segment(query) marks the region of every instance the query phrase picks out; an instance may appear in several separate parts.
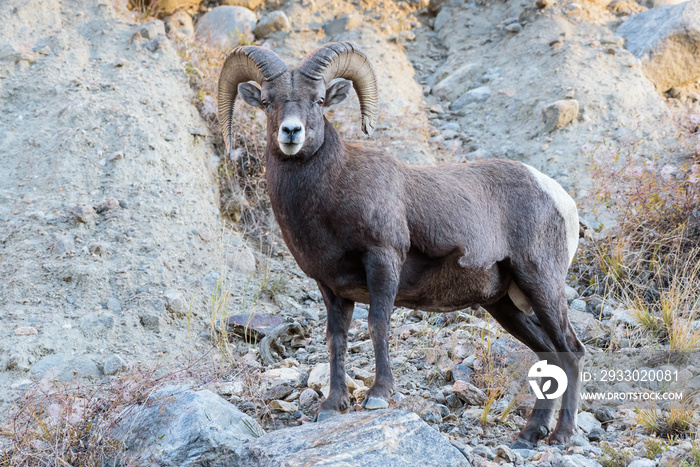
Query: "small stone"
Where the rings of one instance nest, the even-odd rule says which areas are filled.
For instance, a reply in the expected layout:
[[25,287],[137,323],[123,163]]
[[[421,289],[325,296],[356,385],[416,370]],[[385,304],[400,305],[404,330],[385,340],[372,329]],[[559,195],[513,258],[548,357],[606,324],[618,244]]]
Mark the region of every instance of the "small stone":
[[575,120],[579,113],[579,104],[577,100],[571,99],[566,99],[562,100],[556,101],[545,106],[542,111],[542,119],[545,124],[545,131],[551,132],[568,124]]
[[102,202],[98,211],[99,213],[106,211],[116,209],[120,207],[120,203],[119,202],[116,198],[112,197],[106,197]]
[[492,460],[496,458],[494,451],[490,447],[483,445],[478,445],[473,448],[472,453],[476,456],[480,456],[490,460]]
[[156,314],[143,312],[139,315],[139,319],[142,326],[147,330],[155,332],[160,332],[159,321],[159,316]]
[[588,412],[579,412],[577,417],[577,421],[578,427],[586,433],[590,433],[594,428],[601,428],[601,422],[596,419],[592,413]]
[[276,10],[266,15],[259,20],[254,30],[255,37],[263,38],[274,32],[283,31],[291,29],[291,22],[288,16],[282,10]]
[[450,110],[459,110],[471,103],[476,102],[482,102],[488,99],[491,93],[491,90],[489,86],[483,86],[476,88],[472,89],[466,92],[450,105]]
[[467,382],[462,380],[456,380],[452,387],[452,392],[468,405],[478,406],[482,405],[486,400],[486,395],[482,390]]
[[573,309],[580,312],[586,312],[587,305],[586,302],[580,299],[575,299],[571,301],[570,307]]
[[113,162],[117,160],[124,159],[125,157],[123,152],[121,151],[116,151],[118,152],[114,152],[109,158],[109,162]]
[[209,242],[213,240],[213,236],[211,232],[209,230],[205,229],[201,229],[197,231],[201,239],[205,242]]
[[[317,391],[321,391],[330,385],[330,363],[320,363],[311,370],[307,384],[308,387]],[[355,381],[346,374],[345,379],[346,383],[351,391],[357,388]]]
[[178,316],[184,315],[187,311],[188,307],[186,302],[179,291],[175,289],[169,289],[164,292],[163,295],[165,299],[165,305],[168,310]]
[[191,16],[182,10],[179,10],[164,19],[166,29],[169,35],[176,38],[186,40],[192,40],[194,37],[194,25]]
[[311,407],[319,398],[318,393],[314,390],[309,388],[305,388],[301,393],[298,400],[300,408],[307,409]]
[[614,413],[612,409],[606,407],[602,408],[595,409],[594,415],[597,420],[604,424],[608,423],[614,420]]
[[283,399],[290,395],[293,391],[292,386],[285,382],[279,384],[275,384],[270,388],[262,395],[265,400],[276,400]]
[[353,315],[352,318],[355,319],[367,319],[368,317],[368,311],[367,309],[355,306],[353,311]]
[[601,428],[593,428],[588,434],[588,440],[592,442],[598,442],[602,440],[606,432]]
[[106,375],[114,375],[122,371],[128,370],[128,365],[126,361],[119,355],[114,355],[108,356],[103,363],[103,373]]
[[522,31],[523,28],[521,24],[517,23],[513,23],[505,26],[505,30],[510,33],[516,34]]
[[138,31],[143,38],[148,39],[154,39],[160,36],[165,35],[165,26],[163,22],[159,20],[154,20],[137,26]]
[[[653,460],[646,458],[637,458],[632,461],[627,467],[657,467],[655,466],[660,465],[662,464],[657,464],[657,462]],[[683,466],[683,463],[679,464]],[[686,465],[690,465],[692,464],[688,464]]]
[[277,410],[288,413],[294,413],[299,409],[295,403],[288,402],[281,400],[274,400],[270,402],[270,406],[272,409]]
[[500,445],[496,447],[496,457],[503,459],[505,462],[514,463],[516,459],[516,455],[511,448],[505,445]]
[[70,211],[80,223],[91,224],[96,222],[97,216],[96,210],[93,206],[79,205],[70,209]]
[[577,290],[572,287],[568,286],[567,285],[565,291],[567,300],[572,301],[578,298],[579,294]]
[[18,336],[20,336],[37,335],[38,333],[37,329],[33,327],[27,326],[23,327],[19,327],[15,329],[14,334]]

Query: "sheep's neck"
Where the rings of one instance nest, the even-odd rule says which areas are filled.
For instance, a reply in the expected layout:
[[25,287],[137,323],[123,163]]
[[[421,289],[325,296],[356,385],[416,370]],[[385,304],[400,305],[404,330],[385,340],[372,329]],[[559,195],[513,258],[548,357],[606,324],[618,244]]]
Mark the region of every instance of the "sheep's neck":
[[324,219],[328,217],[326,211],[333,203],[328,202],[334,195],[333,187],[344,166],[346,154],[345,144],[330,123],[326,119],[323,144],[313,155],[302,158],[282,158],[278,148],[268,144],[266,162],[266,179],[272,208],[283,234],[284,239],[302,269],[313,277],[313,273],[309,269],[312,264],[302,264],[311,253],[307,250],[310,245],[317,245],[316,238],[323,230]]

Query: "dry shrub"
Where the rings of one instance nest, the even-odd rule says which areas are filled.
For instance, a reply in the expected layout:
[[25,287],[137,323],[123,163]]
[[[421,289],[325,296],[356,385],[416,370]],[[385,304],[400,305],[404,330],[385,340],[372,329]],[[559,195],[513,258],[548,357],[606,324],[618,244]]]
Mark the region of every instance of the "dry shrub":
[[136,11],[144,17],[162,17],[170,15],[179,10],[191,11],[197,8],[201,2],[201,0],[129,0],[128,4],[128,8],[134,11]]
[[272,215],[264,178],[265,140],[265,118],[260,111],[244,107],[239,98],[236,106],[238,114],[233,120],[234,144],[229,154],[225,154],[225,146],[220,132],[217,114],[217,85],[220,70],[226,54],[190,42],[176,41],[176,47],[190,77],[190,84],[196,92],[195,104],[203,117],[209,125],[218,154],[223,154],[219,169],[221,211],[224,216],[237,225],[240,231],[253,240],[264,250],[270,245]]
[[680,313],[690,317],[698,307],[693,292],[700,277],[697,265],[700,260],[700,160],[695,156],[679,156],[682,162],[672,164],[660,162],[660,158],[640,155],[641,139],[618,146],[601,145],[592,150],[590,157],[593,185],[591,193],[584,206],[600,224],[587,230],[587,240],[580,250],[574,270],[582,284],[600,295],[606,295],[625,302],[636,310],[647,307],[650,315],[639,314],[639,318],[655,333],[671,333],[674,325],[672,321]]
[[157,364],[147,368],[136,368],[117,376],[102,384],[63,383],[54,379],[50,373],[34,384],[14,402],[7,417],[8,422],[0,428],[0,439],[3,449],[0,453],[0,465],[14,466],[61,465],[102,466],[105,461],[121,459],[124,447],[117,432],[117,426],[130,412],[146,401],[153,392],[165,386],[180,384],[203,386],[222,379],[222,373],[215,365],[209,364],[211,354],[207,353],[195,361],[184,364],[163,365]]

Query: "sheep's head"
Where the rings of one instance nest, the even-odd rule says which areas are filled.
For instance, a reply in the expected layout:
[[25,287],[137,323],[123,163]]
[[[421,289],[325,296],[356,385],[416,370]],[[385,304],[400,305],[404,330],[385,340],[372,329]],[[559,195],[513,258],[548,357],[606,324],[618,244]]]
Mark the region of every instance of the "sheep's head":
[[[358,95],[362,116],[362,129],[368,135],[372,133],[376,122],[377,110],[377,89],[376,78],[367,57],[350,43],[329,43],[308,55],[298,67],[290,69],[272,51],[258,47],[247,46],[234,49],[226,59],[219,80],[219,118],[227,150],[232,150],[232,116],[236,97],[239,93],[246,102],[265,111],[268,121],[268,143],[278,147],[282,153],[288,156],[303,156],[313,154],[322,145],[324,136],[324,109],[345,99],[352,83]],[[255,81],[260,87],[248,82]]]

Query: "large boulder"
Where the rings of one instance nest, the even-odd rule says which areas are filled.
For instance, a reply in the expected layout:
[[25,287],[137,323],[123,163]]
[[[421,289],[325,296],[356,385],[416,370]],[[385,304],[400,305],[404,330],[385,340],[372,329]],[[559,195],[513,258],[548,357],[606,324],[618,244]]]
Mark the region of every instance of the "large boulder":
[[170,386],[155,392],[142,407],[132,410],[117,427],[118,437],[123,440],[127,448],[124,454],[134,465],[185,466],[224,466],[239,465],[244,443],[265,433],[256,421],[222,398],[207,390],[195,391],[182,387]]
[[692,0],[676,5],[666,5],[657,7],[632,16],[621,25],[616,33],[626,39],[626,48],[641,61],[645,75],[652,81],[658,90],[664,92],[672,87],[690,83],[700,79],[700,1]]
[[452,445],[437,431],[426,424],[415,413],[397,410],[357,412],[328,419],[321,422],[275,431],[250,442],[241,457],[241,465],[258,467],[273,466],[311,465],[320,466],[361,465],[367,467],[381,467],[415,465],[428,466],[469,466],[468,461],[460,451]]
[[195,33],[197,39],[203,42],[210,47],[227,51],[231,48],[245,42],[252,42],[254,39],[252,32],[256,25],[257,19],[255,15],[252,11],[242,7],[236,6],[217,6],[201,17],[197,23]]

